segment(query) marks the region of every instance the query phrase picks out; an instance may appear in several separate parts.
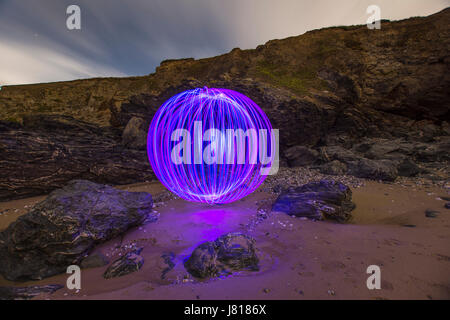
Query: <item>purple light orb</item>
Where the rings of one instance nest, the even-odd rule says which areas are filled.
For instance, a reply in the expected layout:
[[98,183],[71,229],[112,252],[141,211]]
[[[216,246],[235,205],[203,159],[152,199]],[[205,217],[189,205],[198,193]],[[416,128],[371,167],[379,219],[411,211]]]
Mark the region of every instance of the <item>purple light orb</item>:
[[151,122],[147,139],[147,149],[149,161],[158,179],[171,191],[186,200],[214,204],[229,203],[243,198],[258,188],[268,175],[263,172],[272,165],[274,140],[270,121],[262,110],[249,98],[233,90],[204,87],[185,91],[174,96],[168,100],[158,109]]

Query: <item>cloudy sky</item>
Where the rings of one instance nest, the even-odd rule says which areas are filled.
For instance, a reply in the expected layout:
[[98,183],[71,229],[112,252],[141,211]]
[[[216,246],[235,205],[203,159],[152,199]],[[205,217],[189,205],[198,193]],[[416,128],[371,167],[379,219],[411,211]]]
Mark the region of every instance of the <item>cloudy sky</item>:
[[[226,53],[236,46],[244,49],[253,48],[269,40],[297,35],[316,28],[339,25],[365,24],[367,19],[366,8],[373,3],[381,7],[381,18],[395,20],[416,16],[424,16],[437,12],[450,5],[450,0],[237,0],[41,0],[0,0],[0,85],[56,81],[102,76],[142,75],[152,73],[163,59],[188,57],[201,58]],[[68,30],[66,26],[66,8],[73,3],[81,8],[81,30]]]

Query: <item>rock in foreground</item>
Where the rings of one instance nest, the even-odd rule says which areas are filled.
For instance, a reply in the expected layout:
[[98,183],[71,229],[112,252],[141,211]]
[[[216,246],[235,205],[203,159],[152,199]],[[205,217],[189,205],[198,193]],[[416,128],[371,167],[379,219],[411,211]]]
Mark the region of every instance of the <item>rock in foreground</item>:
[[62,288],[62,285],[54,284],[56,285],[31,286],[27,287],[0,287],[0,300],[27,300],[39,295],[42,293],[52,293]]
[[133,272],[137,271],[141,268],[144,263],[144,258],[140,254],[143,248],[141,247],[128,253],[120,258],[114,261],[108,268],[102,276],[106,279],[110,279],[110,278],[123,276]]
[[352,193],[349,187],[336,181],[323,180],[319,182],[312,182],[296,188],[291,187],[286,191],[279,195],[272,208],[273,211],[281,211],[293,216],[301,217],[305,217],[316,220],[331,219],[343,222],[349,220],[351,216],[351,211],[356,207],[352,201]]
[[43,201],[35,206],[26,214],[20,217],[0,234],[0,272],[6,279],[14,281],[42,279],[65,271],[70,264],[79,264],[83,257],[87,255],[95,245],[115,237],[146,220],[154,221],[158,218],[152,211],[152,198],[150,194],[142,192],[128,192],[115,189],[109,186],[98,184],[83,180],[74,180],[63,188],[54,191]]
[[249,236],[239,233],[229,233],[222,236],[212,242],[204,242],[195,249],[190,257],[185,263],[186,270],[194,276],[200,278],[204,278],[213,277],[225,274],[229,274],[235,271],[246,270],[255,271],[259,270],[258,264],[259,260],[255,252],[255,240]]

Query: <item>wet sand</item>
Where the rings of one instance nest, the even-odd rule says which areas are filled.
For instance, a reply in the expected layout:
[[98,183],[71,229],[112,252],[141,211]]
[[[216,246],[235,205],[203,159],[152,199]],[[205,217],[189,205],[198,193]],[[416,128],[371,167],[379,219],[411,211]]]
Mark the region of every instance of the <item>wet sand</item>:
[[[142,254],[146,262],[139,271],[125,276],[106,280],[101,276],[108,266],[82,270],[82,289],[78,292],[64,288],[51,295],[40,295],[37,299],[450,299],[450,210],[444,208],[445,201],[440,200],[438,196],[448,195],[442,187],[388,184],[368,181],[361,188],[352,188],[354,201],[357,205],[350,223],[342,224],[326,221],[315,222],[292,217],[282,213],[269,213],[268,218],[263,220],[257,218],[257,208],[268,208],[276,195],[261,192],[257,192],[236,203],[217,206],[186,202],[180,199],[167,201],[154,208],[160,215],[159,220],[130,230],[123,236],[100,245],[92,252],[101,252],[109,257],[112,261],[129,250],[130,246],[144,246]],[[199,243],[215,239],[226,232],[243,232],[255,238],[261,271],[237,273],[227,277],[201,281],[191,277],[183,268],[183,261]],[[5,228],[32,205],[46,197],[36,197],[27,199],[0,203],[0,231]],[[366,270],[372,263],[381,267],[381,290],[368,290],[366,284],[367,277]],[[63,274],[39,281],[16,283],[0,278],[0,285],[12,285],[65,284],[68,275]],[[155,195],[164,190],[159,183],[148,183],[119,187],[131,191],[146,191]],[[173,252],[175,267],[163,276],[163,271],[168,267],[161,255]],[[425,218],[425,209],[433,209],[441,212],[436,218]]]

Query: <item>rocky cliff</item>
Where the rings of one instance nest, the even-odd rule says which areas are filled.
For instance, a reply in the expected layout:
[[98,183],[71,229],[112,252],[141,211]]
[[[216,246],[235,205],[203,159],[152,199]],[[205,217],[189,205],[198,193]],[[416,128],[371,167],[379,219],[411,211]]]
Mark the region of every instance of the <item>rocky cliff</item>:
[[153,178],[145,154],[145,134],[151,117],[164,100],[182,90],[202,86],[231,88],[247,95],[263,108],[275,128],[280,128],[280,149],[284,165],[309,166],[330,174],[348,174],[375,179],[393,180],[399,175],[427,175],[434,180],[447,179],[450,144],[450,54],[450,8],[430,16],[391,22],[383,20],[381,30],[370,30],[365,26],[335,27],[311,31],[302,35],[281,40],[272,40],[251,50],[234,49],[225,55],[200,60],[188,59],[163,61],[153,74],[142,77],[92,79],[53,83],[3,87],[0,96],[0,200],[47,192],[74,178],[85,178],[101,182],[121,184]]

